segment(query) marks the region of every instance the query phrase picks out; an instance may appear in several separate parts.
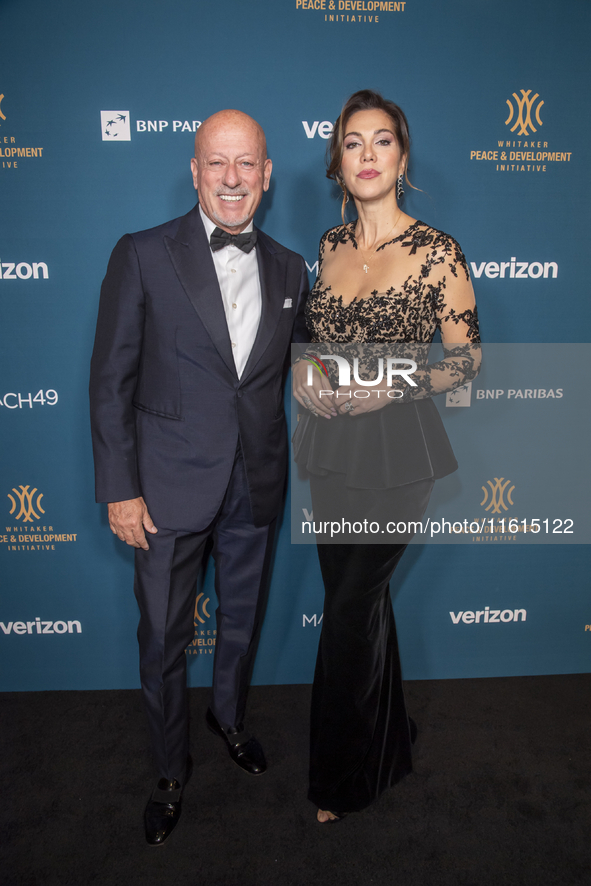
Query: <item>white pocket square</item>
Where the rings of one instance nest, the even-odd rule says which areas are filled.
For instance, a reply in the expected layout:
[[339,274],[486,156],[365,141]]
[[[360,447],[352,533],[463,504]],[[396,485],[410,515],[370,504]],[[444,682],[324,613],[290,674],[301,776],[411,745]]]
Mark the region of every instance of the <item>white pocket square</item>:
[[286,298],[284,301],[283,307],[284,309],[293,307],[292,306],[292,299],[290,298]]

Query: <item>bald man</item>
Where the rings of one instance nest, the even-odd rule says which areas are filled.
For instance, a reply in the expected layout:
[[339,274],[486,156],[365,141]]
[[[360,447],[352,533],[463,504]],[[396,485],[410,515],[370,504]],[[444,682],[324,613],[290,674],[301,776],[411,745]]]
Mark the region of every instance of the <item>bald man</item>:
[[287,442],[282,393],[290,341],[306,341],[303,307],[308,288],[304,261],[253,226],[253,217],[269,184],[272,166],[262,129],[250,116],[228,109],[213,115],[198,128],[191,168],[199,203],[186,215],[155,228],[122,237],[114,249],[102,287],[90,385],[97,502],[108,502],[110,528],[120,540],[135,548],[135,592],[141,614],[138,631],[141,681],[159,779],[143,815],[148,843],[161,846],[180,819],[182,790],[190,775],[185,649],[193,639],[196,583],[207,550],[213,551],[218,608],[212,696],[206,725],[222,739],[233,761],[252,776],[262,774],[267,767],[261,745],[244,728],[246,695],[263,614],[276,519],[282,506],[287,463]]

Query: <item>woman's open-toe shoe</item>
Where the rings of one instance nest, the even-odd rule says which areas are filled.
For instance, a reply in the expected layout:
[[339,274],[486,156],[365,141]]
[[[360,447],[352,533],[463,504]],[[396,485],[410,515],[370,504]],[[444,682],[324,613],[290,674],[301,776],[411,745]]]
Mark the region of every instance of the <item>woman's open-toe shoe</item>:
[[342,821],[350,813],[344,812],[340,813],[336,813],[329,810],[320,810],[324,812],[328,812],[331,815],[335,816],[334,818],[330,818],[323,822],[318,822],[322,824],[329,823],[336,823]]

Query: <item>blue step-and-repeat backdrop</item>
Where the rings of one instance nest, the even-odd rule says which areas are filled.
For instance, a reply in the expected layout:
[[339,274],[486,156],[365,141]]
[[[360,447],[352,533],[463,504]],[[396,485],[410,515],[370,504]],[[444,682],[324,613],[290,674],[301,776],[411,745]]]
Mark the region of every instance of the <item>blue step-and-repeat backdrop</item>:
[[[189,211],[195,199],[189,168],[195,129],[209,114],[231,106],[253,115],[265,128],[275,171],[256,223],[305,258],[313,281],[319,236],[340,219],[340,201],[323,171],[327,139],[345,98],[359,88],[377,88],[402,106],[409,118],[413,143],[410,176],[419,190],[408,193],[405,211],[457,237],[471,265],[485,343],[548,343],[548,365],[537,377],[484,377],[473,383],[471,417],[488,421],[495,434],[496,401],[505,397],[523,425],[532,414],[538,433],[529,439],[528,490],[555,486],[561,459],[576,457],[582,485],[587,469],[584,446],[561,447],[559,429],[566,409],[588,410],[588,387],[564,371],[550,344],[586,342],[591,326],[588,272],[590,125],[587,103],[591,6],[578,0],[446,0],[168,0],[104,0],[99,5],[63,0],[6,0],[0,10],[2,57],[0,72],[0,295],[2,459],[0,465],[0,688],[7,690],[123,688],[139,686],[135,632],[138,614],[132,591],[133,554],[108,529],[105,506],[95,505],[88,414],[88,369],[101,282],[110,251],[121,234],[149,227]],[[412,545],[392,583],[405,677],[411,679],[585,672],[591,660],[588,543],[522,544],[519,535],[483,536],[470,543]],[[255,683],[311,682],[321,620],[322,588],[314,545],[292,544],[288,502],[279,540],[266,619],[254,675]],[[569,518],[568,512],[526,514],[518,459],[505,457],[524,444],[517,434],[512,446],[490,446],[486,469],[475,473],[472,517]],[[188,650],[191,686],[210,683],[215,642],[215,600],[210,569],[196,599],[194,642]],[[546,445],[545,428],[552,430],[552,458],[536,459],[537,445]]]

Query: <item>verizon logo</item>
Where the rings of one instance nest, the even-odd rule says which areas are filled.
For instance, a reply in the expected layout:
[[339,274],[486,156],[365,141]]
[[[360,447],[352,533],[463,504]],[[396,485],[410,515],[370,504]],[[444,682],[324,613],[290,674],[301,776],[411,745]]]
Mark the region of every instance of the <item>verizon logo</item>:
[[5,623],[0,620],[0,629],[6,635],[13,633],[17,635],[34,634],[51,634],[82,633],[81,623],[77,620],[63,621],[45,621],[38,618],[27,622],[19,621]]
[[514,256],[509,261],[493,262],[470,263],[473,276],[478,279],[482,277],[483,274],[490,279],[498,278],[521,279],[558,278],[558,262],[537,262],[517,261]]
[[511,609],[497,610],[486,606],[483,610],[477,611],[461,611],[457,613],[450,611],[450,616],[454,625],[458,625],[461,622],[465,624],[476,624],[481,623],[486,624],[505,623],[521,621],[526,622],[527,613],[525,609]]

